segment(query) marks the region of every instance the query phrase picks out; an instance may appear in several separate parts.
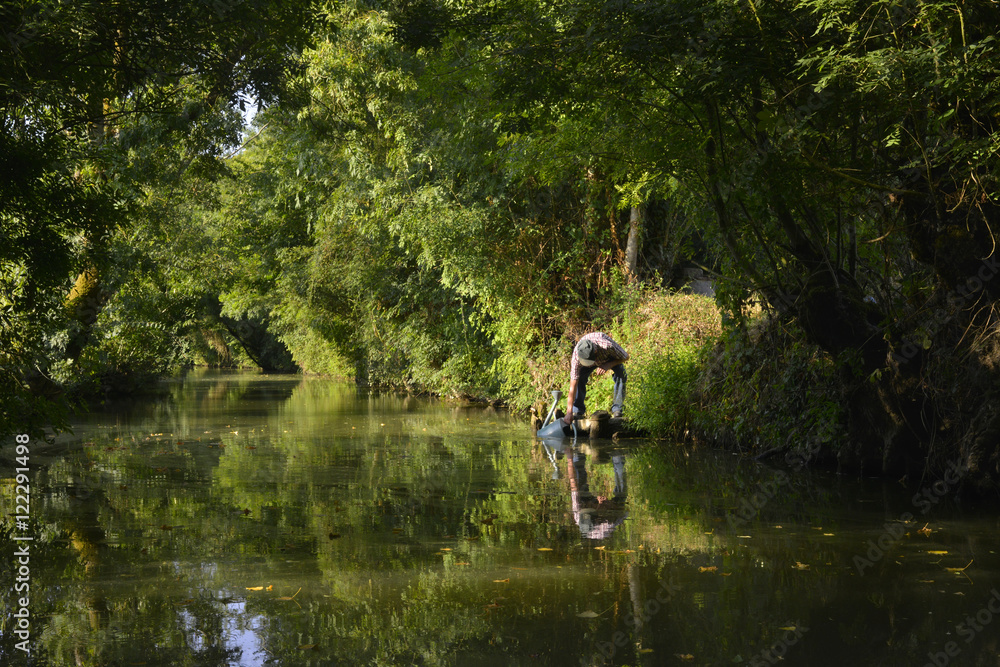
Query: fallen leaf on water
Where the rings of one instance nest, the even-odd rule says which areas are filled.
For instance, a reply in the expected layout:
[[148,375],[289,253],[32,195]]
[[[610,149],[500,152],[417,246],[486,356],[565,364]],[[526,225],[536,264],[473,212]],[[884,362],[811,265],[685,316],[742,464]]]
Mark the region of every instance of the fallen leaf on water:
[[289,601],[294,600],[294,599],[298,594],[301,590],[301,586],[294,595],[290,596],[283,596],[276,598],[276,600],[283,601]]
[[441,551],[445,552],[452,551],[452,549],[450,548],[441,548]]
[[586,618],[596,618],[600,615],[593,611],[588,610],[577,614],[577,617]]
[[795,565],[793,567],[796,569],[803,570],[807,570],[810,566],[806,564],[796,561]]
[[537,549],[539,550],[537,551],[551,551],[554,549],[546,547],[542,547]]
[[929,554],[934,555],[944,555],[948,553],[948,551],[944,550],[931,550],[926,552]]
[[921,528],[917,530],[917,532],[925,535],[929,535],[933,532],[928,526],[930,525],[925,523],[925,525]]
[[456,562],[455,565],[463,566],[467,566],[471,564],[468,562]]
[[246,587],[246,590],[251,591],[260,591],[264,590],[264,586],[257,586],[255,587]]
[[947,571],[957,573],[963,573],[973,562],[973,560],[969,560],[971,561],[964,567],[960,568],[945,568]]
[[689,661],[694,660],[694,656],[691,654],[675,654],[676,657],[682,660]]
[[[642,654],[646,654],[654,652],[653,651],[653,649],[647,648],[641,648],[643,649],[639,649],[638,653]],[[694,659],[692,655],[690,659]]]
[[606,549],[606,547],[602,545],[603,546],[597,546],[593,548],[596,550],[602,550]]
[[266,588],[267,591],[271,591],[273,589],[273,585],[268,585]]
[[507,583],[511,580],[508,578],[506,579],[501,579],[493,580],[494,583]]
[[833,536],[836,534],[832,533],[823,533],[823,536]]
[[707,567],[699,567],[698,570],[700,573],[709,572],[716,572],[718,568],[716,567],[718,566],[709,566]]
[[797,630],[796,626],[783,626],[785,627],[780,627],[777,629],[784,631],[793,631]]

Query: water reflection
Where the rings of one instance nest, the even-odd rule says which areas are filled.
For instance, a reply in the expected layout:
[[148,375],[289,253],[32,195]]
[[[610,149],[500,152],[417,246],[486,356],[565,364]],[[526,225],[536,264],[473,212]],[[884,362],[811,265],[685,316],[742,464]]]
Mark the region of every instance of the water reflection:
[[564,440],[540,439],[553,466],[552,480],[559,480],[559,459],[565,459],[565,468],[571,502],[572,516],[584,538],[597,541],[606,539],[626,518],[627,485],[625,471],[625,453],[615,447],[606,458],[610,458],[614,481],[610,495],[594,494],[590,488],[587,468],[589,455],[593,466],[601,461],[601,454],[608,452],[599,445],[570,443]]
[[317,665],[348,664],[521,665],[753,665],[934,664],[996,664],[998,657],[991,599],[1000,582],[1000,534],[996,511],[962,509],[944,498],[925,515],[910,500],[919,487],[799,472],[778,485],[779,472],[731,456],[663,443],[537,442],[525,425],[501,411],[459,406],[298,377],[208,374],[169,384],[164,398],[90,416],[71,438],[32,450],[32,658],[16,651],[11,602],[14,468],[9,447],[0,449],[0,580],[7,592],[0,618],[0,665]]

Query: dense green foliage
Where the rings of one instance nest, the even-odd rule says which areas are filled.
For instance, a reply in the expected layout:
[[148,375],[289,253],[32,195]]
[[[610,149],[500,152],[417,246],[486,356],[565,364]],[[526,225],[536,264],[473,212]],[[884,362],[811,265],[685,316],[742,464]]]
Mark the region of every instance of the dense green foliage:
[[[814,0],[762,4],[703,0],[644,2],[498,0],[490,3],[356,1],[346,3],[201,5],[177,19],[160,4],[121,5],[101,23],[91,2],[57,10],[3,9],[13,49],[4,52],[4,147],[3,261],[5,429],[32,427],[10,420],[27,402],[40,407],[37,424],[54,413],[33,399],[126,377],[125,388],[177,364],[251,362],[264,368],[303,370],[454,395],[502,398],[523,408],[566,380],[559,373],[578,334],[597,328],[626,331],[638,303],[629,290],[666,285],[684,261],[698,261],[716,272],[718,298],[732,330],[720,349],[721,370],[696,369],[693,349],[673,349],[633,374],[645,426],[680,429],[685,387],[755,375],[741,351],[755,345],[748,314],[759,304],[782,336],[769,338],[793,368],[757,374],[789,388],[774,414],[799,415],[821,439],[849,441],[835,453],[843,464],[889,468],[937,465],[960,452],[977,472],[997,473],[1000,414],[995,408],[999,353],[992,305],[1000,295],[995,248],[1000,61],[1000,13],[992,3],[842,3]],[[781,441],[783,418],[767,411],[738,440]],[[238,108],[243,97],[260,103],[252,124],[240,134]],[[817,373],[832,388],[808,394]],[[715,402],[712,419],[733,418]],[[956,447],[929,448],[936,438]]]

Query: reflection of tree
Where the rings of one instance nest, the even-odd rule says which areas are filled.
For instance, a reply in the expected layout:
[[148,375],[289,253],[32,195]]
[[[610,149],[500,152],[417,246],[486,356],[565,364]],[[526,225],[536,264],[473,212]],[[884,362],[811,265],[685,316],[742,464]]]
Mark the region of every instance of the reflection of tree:
[[[144,420],[133,431],[122,427],[70,452],[47,469],[43,515],[50,526],[35,575],[40,597],[33,611],[46,621],[36,644],[50,664],[239,664],[253,650],[277,664],[473,664],[491,661],[515,664],[529,654],[542,664],[599,663],[617,631],[625,638],[612,662],[656,665],[663,656],[691,654],[704,663],[727,664],[772,644],[791,620],[837,640],[847,655],[886,656],[886,663],[905,664],[920,656],[910,648],[935,632],[932,623],[905,610],[925,597],[889,558],[851,588],[843,586],[846,544],[812,529],[850,536],[835,520],[855,489],[793,482],[738,534],[723,519],[774,472],[714,459],[695,461],[687,449],[623,448],[620,470],[628,463],[628,519],[598,544],[585,538],[573,517],[573,505],[615,496],[617,451],[596,442],[579,449],[584,481],[571,447],[554,470],[543,446],[487,435],[497,416],[435,407],[427,402],[303,382],[265,418],[231,423],[239,402],[221,401],[216,417],[201,416],[183,438]],[[943,615],[976,612],[961,606],[975,595],[934,602]],[[983,552],[992,543],[985,538],[968,546]],[[0,574],[10,580],[10,562],[0,559]],[[210,433],[198,441],[194,425]],[[817,631],[829,617],[838,623]]]

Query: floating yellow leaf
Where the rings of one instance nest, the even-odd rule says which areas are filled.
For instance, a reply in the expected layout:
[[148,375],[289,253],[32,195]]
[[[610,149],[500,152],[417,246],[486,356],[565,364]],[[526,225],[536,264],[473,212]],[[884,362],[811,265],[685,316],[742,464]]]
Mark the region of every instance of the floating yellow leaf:
[[833,536],[836,534],[832,533],[823,533],[823,536]]
[[546,547],[542,547],[537,549],[539,550],[537,551],[551,551],[554,549]]
[[803,570],[807,570],[810,566],[806,564],[796,561],[795,565],[793,567],[796,569]]
[[933,555],[944,555],[948,553],[948,551],[944,550],[931,550],[927,551],[927,553]]
[[264,586],[257,586],[255,587],[246,587],[246,590],[253,591],[260,591],[264,590]]
[[971,561],[964,567],[960,568],[945,568],[947,571],[955,573],[963,573],[973,562],[973,560],[969,560]]
[[925,524],[922,528],[917,530],[917,532],[926,535],[930,535],[932,532],[932,530],[928,528],[929,524]]
[[589,610],[577,614],[577,617],[584,618],[596,618],[600,615],[593,611]]
[[508,578],[506,579],[501,579],[493,580],[494,583],[509,583],[510,579]]
[[[654,649],[647,648],[643,648],[638,650],[639,655],[640,654],[645,654],[652,653]],[[691,659],[693,659],[693,656],[691,656]]]
[[698,570],[700,573],[709,572],[716,572],[718,568],[716,567],[718,566],[709,566],[707,567],[699,567]]
[[283,596],[276,598],[276,600],[283,601],[289,601],[294,600],[294,599],[298,594],[301,590],[301,586],[293,596]]
[[795,631],[797,628],[794,626],[786,626],[784,627],[780,627],[777,629],[784,631]]
[[691,654],[675,654],[676,657],[682,660],[689,661],[694,660],[694,656]]
[[606,549],[606,547],[602,545],[603,546],[597,546],[593,548],[596,550],[602,550]]

